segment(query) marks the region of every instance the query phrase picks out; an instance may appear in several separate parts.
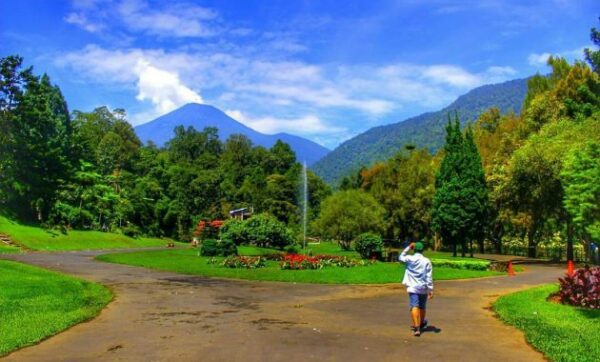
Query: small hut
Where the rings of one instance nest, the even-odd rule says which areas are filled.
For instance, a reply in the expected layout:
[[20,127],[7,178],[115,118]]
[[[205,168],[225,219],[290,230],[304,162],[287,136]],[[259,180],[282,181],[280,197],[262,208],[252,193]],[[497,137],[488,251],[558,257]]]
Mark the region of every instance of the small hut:
[[253,212],[253,208],[251,207],[249,208],[242,208],[236,209],[229,211],[230,218],[231,217],[237,219],[242,220],[246,219],[252,216]]

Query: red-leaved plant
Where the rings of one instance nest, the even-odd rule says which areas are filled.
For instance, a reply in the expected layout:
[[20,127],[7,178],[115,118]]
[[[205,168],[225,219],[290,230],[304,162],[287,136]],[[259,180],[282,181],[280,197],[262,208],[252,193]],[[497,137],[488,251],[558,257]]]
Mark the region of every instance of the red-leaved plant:
[[559,278],[560,286],[560,291],[559,291],[561,302],[564,304],[594,309],[600,309],[600,267],[584,267],[586,268],[577,269],[571,276],[567,275],[563,278]]

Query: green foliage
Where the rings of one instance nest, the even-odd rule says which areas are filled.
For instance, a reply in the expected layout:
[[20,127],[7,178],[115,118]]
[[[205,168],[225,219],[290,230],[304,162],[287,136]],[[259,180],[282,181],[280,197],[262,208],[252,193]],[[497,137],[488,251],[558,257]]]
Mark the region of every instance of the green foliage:
[[597,360],[597,356],[600,355],[600,345],[596,337],[600,334],[600,311],[592,311],[564,305],[547,300],[549,296],[558,290],[557,285],[546,285],[507,295],[500,297],[494,304],[494,309],[502,320],[518,328],[524,332],[527,342],[545,354],[549,360],[564,362],[592,362]]
[[[600,50],[595,50],[588,48],[584,49],[585,57],[587,61],[590,65],[596,74],[600,75]],[[600,47],[600,32],[595,28],[591,29],[590,37],[592,42],[596,47]]]
[[37,343],[74,325],[96,316],[104,306],[110,302],[112,298],[111,292],[103,286],[42,269],[10,261],[0,261],[0,309],[2,313],[2,338],[0,338],[0,356],[5,355],[16,349]]
[[282,249],[289,245],[293,244],[295,241],[291,231],[287,228],[285,224],[279,221],[274,217],[268,214],[260,214],[244,221],[244,227],[246,235],[246,239],[249,244],[261,247],[269,247]]
[[259,214],[243,221],[237,220],[229,220],[221,227],[221,238],[224,240],[229,240],[238,245],[255,245],[261,247],[270,247],[282,249],[289,245],[292,245],[295,241],[291,231],[287,228],[285,224],[279,221],[274,217],[268,214]]
[[489,269],[490,265],[490,261],[480,261],[460,260],[440,259],[436,259],[432,258],[431,260],[433,267],[438,267],[453,268],[465,270],[475,270],[484,271]]
[[237,249],[235,244],[230,240],[225,239],[221,240],[207,239],[202,242],[200,249],[200,255],[205,256],[224,256],[237,255]]
[[385,238],[390,239],[407,239],[415,240],[430,237],[430,212],[433,198],[435,173],[437,168],[435,161],[427,150],[412,150],[408,156],[398,155],[384,163],[379,163],[368,169],[363,170],[361,187],[376,198],[385,210],[384,222],[385,228]]
[[366,232],[381,232],[383,219],[385,211],[372,196],[365,192],[360,190],[348,190],[337,192],[323,201],[321,208],[321,213],[315,223],[314,227],[323,237],[337,240],[344,249],[349,249],[351,241],[359,235]]
[[475,240],[483,240],[482,231],[486,224],[486,214],[489,206],[485,179],[478,150],[474,143],[472,131],[468,128],[464,137],[461,132],[458,118],[456,118],[453,125],[449,120],[447,128],[446,144],[444,148],[444,156],[438,173],[436,177],[436,192],[433,200],[432,219],[432,228],[439,233],[444,243],[453,246],[455,254],[457,245],[462,245],[462,252],[464,257],[466,243]]
[[381,253],[383,250],[383,243],[382,238],[378,235],[370,233],[365,233],[360,235],[355,239],[353,243],[353,247],[360,255],[363,259],[367,259],[372,257],[373,253]]
[[586,241],[600,242],[600,144],[598,140],[590,140],[582,149],[572,149],[568,154],[564,162],[564,167],[560,175],[563,181],[565,194],[563,202],[565,208],[571,217],[577,229],[578,234]]
[[222,226],[220,230],[220,235],[221,239],[225,239],[229,240],[233,242],[237,245],[244,245],[249,243],[245,227],[245,222],[241,220],[237,219],[230,219],[225,222]]

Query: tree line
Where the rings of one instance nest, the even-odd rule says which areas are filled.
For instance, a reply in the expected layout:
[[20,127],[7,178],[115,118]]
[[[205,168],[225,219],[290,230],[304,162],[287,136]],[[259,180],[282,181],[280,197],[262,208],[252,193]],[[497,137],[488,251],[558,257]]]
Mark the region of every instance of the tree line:
[[[0,209],[22,220],[66,228],[105,230],[119,230],[132,235],[143,234],[189,240],[199,220],[225,219],[232,208],[252,207],[256,213],[265,212],[295,228],[300,216],[298,195],[301,167],[289,145],[278,140],[270,149],[255,145],[244,135],[233,135],[225,141],[220,140],[216,128],[197,129],[177,127],[171,140],[161,149],[150,143],[143,145],[128,122],[124,110],[101,107],[89,112],[75,111],[70,113],[59,88],[51,83],[47,75],[35,76],[31,68],[22,69],[23,59],[17,55],[0,59]],[[320,201],[332,191],[322,180],[309,171],[308,180],[311,195],[309,216],[313,218],[318,212]]]

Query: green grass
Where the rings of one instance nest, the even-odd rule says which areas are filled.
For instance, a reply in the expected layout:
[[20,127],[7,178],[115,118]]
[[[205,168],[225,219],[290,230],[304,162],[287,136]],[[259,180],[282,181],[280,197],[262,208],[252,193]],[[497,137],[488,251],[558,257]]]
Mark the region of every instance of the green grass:
[[[234,269],[222,267],[219,263],[215,264],[208,264],[210,257],[199,257],[197,249],[180,249],[172,250],[140,252],[117,254],[109,254],[98,256],[98,260],[109,262],[139,266],[160,270],[171,271],[186,274],[216,277],[257,280],[308,283],[339,284],[364,284],[397,283],[401,280],[405,267],[399,263],[377,263],[373,265],[350,268],[327,267],[319,270],[281,270],[278,262],[268,261],[266,267],[252,270],[244,269]],[[440,267],[434,269],[434,280],[473,278],[503,274],[498,272],[464,270]],[[248,247],[239,247],[239,253],[247,255],[259,255],[274,251],[267,249]],[[220,261],[224,258],[215,258]]]
[[20,252],[20,248],[16,247],[17,246],[12,246],[1,243],[0,244],[0,254],[3,253],[15,253]]
[[600,310],[592,310],[572,307],[547,301],[547,297],[558,290],[557,285],[547,285],[507,295],[500,298],[495,302],[494,307],[500,318],[504,321],[524,331],[527,341],[542,352],[550,359],[554,361],[592,362],[597,361],[600,354]]
[[96,316],[99,312],[112,298],[111,292],[106,288],[98,284],[88,282],[57,273],[11,261],[0,261],[0,357],[16,349],[36,343],[73,325]]
[[81,231],[73,230],[65,234],[52,230],[48,230],[33,226],[26,226],[10,220],[0,215],[0,233],[8,234],[14,242],[28,249],[35,250],[51,251],[72,250],[100,249],[123,248],[148,247],[165,246],[165,240],[151,238],[133,238],[120,234],[95,231]]

